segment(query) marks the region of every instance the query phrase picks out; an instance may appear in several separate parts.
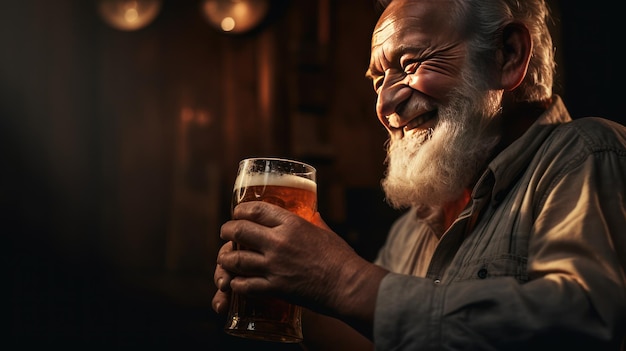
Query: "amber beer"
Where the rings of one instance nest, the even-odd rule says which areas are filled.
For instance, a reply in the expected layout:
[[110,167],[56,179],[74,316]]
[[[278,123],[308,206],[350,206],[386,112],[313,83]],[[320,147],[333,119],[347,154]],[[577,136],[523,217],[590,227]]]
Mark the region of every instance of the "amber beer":
[[242,187],[234,189],[232,202],[234,206],[240,203],[250,201],[263,201],[275,204],[284,208],[296,214],[305,219],[310,220],[313,216],[316,210],[317,197],[316,194],[316,185],[313,181],[293,175],[259,174],[245,176],[246,180],[241,180]]
[[[317,209],[317,187],[315,178],[316,172],[313,167],[302,162],[272,158],[255,158],[241,160],[233,191],[232,208],[240,203],[250,201],[264,201],[278,205],[298,215],[307,220],[311,220]],[[228,334],[242,337],[272,341],[296,343],[302,341],[301,316],[301,307],[273,298],[246,296],[242,296],[233,293],[228,319],[225,329]]]

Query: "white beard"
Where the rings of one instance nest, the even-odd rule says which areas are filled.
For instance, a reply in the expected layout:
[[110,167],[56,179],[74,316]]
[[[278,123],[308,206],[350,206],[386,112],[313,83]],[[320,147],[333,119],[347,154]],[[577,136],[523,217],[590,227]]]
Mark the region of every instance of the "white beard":
[[427,133],[419,133],[389,140],[387,158],[388,167],[386,176],[381,182],[389,204],[397,209],[415,206],[441,206],[462,196],[464,189],[470,187],[486,166],[487,161],[500,138],[493,123],[500,114],[501,96],[500,92],[490,91],[479,93],[480,89],[473,84],[466,83],[452,95],[450,102],[438,110],[439,120],[430,138]]

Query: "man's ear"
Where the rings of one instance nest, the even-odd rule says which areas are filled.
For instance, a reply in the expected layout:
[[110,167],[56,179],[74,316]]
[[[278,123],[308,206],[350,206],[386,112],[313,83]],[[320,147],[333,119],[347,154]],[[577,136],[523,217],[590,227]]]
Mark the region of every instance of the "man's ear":
[[527,27],[520,23],[510,23],[505,26],[502,35],[501,62],[500,83],[503,90],[508,91],[513,90],[520,85],[526,74],[532,51],[532,41]]

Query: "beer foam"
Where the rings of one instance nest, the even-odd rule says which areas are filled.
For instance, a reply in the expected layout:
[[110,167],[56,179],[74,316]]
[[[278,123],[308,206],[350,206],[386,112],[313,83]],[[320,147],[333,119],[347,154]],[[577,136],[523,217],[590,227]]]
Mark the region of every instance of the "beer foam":
[[317,186],[316,182],[310,179],[290,174],[268,173],[249,173],[247,174],[239,174],[235,182],[234,190],[247,186],[281,186],[290,187],[308,190],[316,193]]

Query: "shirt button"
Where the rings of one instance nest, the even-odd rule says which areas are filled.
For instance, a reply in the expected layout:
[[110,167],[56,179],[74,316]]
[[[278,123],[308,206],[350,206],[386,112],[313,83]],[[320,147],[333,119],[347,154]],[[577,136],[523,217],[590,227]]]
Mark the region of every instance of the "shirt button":
[[477,272],[477,276],[481,279],[485,279],[487,277],[488,271],[486,268],[482,268]]
[[435,279],[434,282],[436,284],[440,284],[441,282],[441,280],[439,279]]

